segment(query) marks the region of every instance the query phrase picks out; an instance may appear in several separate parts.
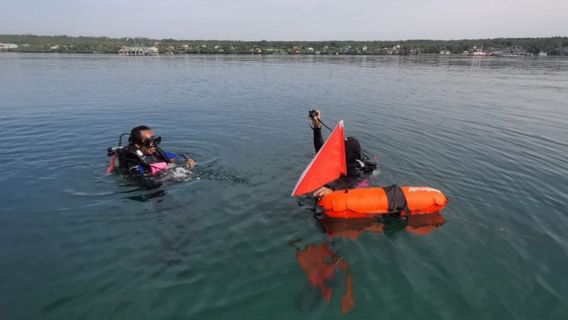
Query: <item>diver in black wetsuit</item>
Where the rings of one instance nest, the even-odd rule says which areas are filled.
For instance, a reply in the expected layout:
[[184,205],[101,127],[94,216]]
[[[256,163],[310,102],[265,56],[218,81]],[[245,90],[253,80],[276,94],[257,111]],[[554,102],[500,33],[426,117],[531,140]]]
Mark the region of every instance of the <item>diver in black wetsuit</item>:
[[[152,129],[146,126],[139,126],[132,129],[130,133],[129,142],[128,146],[121,146],[120,140],[117,148],[109,148],[108,155],[113,157],[107,172],[112,172],[115,168],[115,159],[118,159],[117,171],[128,178],[135,180],[145,186],[150,187],[155,187],[161,184],[155,177],[168,168],[170,163],[175,163],[178,157],[175,153],[165,152],[158,146],[161,141],[161,137],[156,135]],[[190,169],[196,165],[195,161],[186,157],[186,165]]]
[[[347,137],[345,143],[347,174],[315,191],[313,195],[318,198],[322,197],[338,189],[351,189],[364,185],[368,185],[367,177],[376,169],[377,164],[371,161],[363,154],[359,141],[353,137]],[[321,112],[318,110],[312,110],[309,114],[312,125],[314,146],[316,153],[320,150],[324,143],[321,131]]]

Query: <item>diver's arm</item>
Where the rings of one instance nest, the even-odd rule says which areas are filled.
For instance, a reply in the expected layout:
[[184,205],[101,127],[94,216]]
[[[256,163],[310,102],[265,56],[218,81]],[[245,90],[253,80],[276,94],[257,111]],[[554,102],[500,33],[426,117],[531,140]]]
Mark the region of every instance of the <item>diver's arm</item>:
[[320,150],[324,143],[324,142],[321,131],[321,121],[320,123],[321,116],[321,112],[318,110],[312,110],[316,112],[314,113],[310,112],[311,122],[312,122],[313,138],[314,146],[316,153]]
[[193,167],[198,163],[195,160],[188,158],[186,162],[186,164],[189,169],[193,169]]
[[340,178],[323,186],[316,190],[313,194],[314,197],[319,198],[323,197],[324,196],[337,190],[345,189],[349,189],[350,188],[346,188],[346,184]]
[[316,153],[320,150],[324,143],[324,142],[321,131],[321,127],[317,128],[313,128],[313,138],[314,146]]
[[161,153],[167,162],[174,163],[175,163],[178,157],[176,153],[174,153],[167,151],[160,150]]
[[348,175],[344,176],[342,176],[334,181],[328,184],[327,186],[332,189],[334,190],[351,189],[357,188],[359,184],[365,177],[362,175],[355,174],[348,171]]
[[[176,163],[179,157],[178,156],[176,153],[174,153],[166,151],[162,151],[163,154],[168,161],[168,162],[172,163]],[[186,159],[185,164],[188,168],[192,169],[197,163],[196,161],[188,157],[184,154],[180,154],[183,156],[181,157]]]
[[322,197],[334,191],[340,190],[353,189],[358,187],[359,183],[366,177],[353,171],[348,171],[348,176],[343,176],[323,186],[319,189],[315,191],[313,195],[316,197]]
[[[193,169],[193,168],[197,163],[196,161],[190,158],[185,154],[182,153],[181,156],[182,156],[181,158],[185,159],[184,165],[185,164],[189,169]],[[175,162],[176,158],[175,160],[174,158],[172,162]]]
[[314,192],[313,195],[314,197],[319,198],[323,197],[328,194],[333,192],[334,190],[326,186],[323,186]]

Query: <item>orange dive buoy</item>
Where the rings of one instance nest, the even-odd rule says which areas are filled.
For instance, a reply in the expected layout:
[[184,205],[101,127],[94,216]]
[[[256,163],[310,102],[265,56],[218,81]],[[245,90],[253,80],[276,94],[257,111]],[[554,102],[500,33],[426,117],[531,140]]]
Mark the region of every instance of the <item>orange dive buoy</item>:
[[383,188],[365,188],[336,191],[325,196],[320,200],[319,205],[326,210],[325,215],[334,218],[362,218],[374,215],[401,212],[407,215],[436,213],[442,210],[446,205],[448,200],[444,194],[439,190],[430,187],[398,186],[394,185]]

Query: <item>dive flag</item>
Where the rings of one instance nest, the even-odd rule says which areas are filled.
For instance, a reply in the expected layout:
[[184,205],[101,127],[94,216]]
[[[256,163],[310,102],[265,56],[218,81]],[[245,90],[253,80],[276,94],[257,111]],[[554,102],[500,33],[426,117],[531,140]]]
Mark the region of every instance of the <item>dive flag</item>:
[[334,129],[322,147],[304,171],[298,181],[292,193],[292,196],[299,196],[314,191],[328,183],[339,178],[342,175],[346,174],[345,142],[344,131],[344,124],[341,120]]

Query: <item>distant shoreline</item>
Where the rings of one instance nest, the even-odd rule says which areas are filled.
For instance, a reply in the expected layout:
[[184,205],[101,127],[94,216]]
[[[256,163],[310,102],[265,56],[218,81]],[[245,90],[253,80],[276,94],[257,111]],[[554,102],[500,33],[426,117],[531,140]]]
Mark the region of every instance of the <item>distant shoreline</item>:
[[511,56],[568,56],[568,37],[524,38],[471,39],[457,40],[412,40],[390,41],[243,41],[217,40],[186,40],[135,38],[81,37],[24,35],[0,35],[0,52],[59,53],[96,54],[153,55],[194,54],[247,54],[270,55],[424,55],[432,55]]

